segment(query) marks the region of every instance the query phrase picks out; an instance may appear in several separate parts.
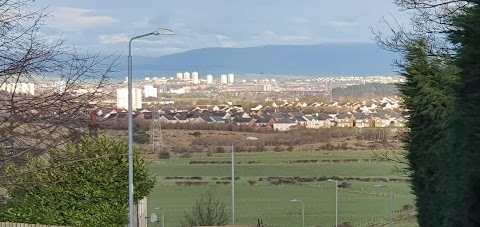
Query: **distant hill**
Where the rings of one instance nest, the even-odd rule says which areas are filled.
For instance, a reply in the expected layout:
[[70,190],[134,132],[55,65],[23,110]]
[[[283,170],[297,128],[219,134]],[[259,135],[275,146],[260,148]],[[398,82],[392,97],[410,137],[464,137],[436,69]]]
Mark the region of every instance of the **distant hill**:
[[[134,54],[133,61],[134,78],[142,78],[148,76],[174,76],[177,72],[198,71],[202,75],[211,74],[215,76],[226,73],[245,74],[267,74],[317,76],[358,75],[393,75],[392,64],[395,54],[381,50],[374,44],[366,43],[350,43],[344,44],[298,45],[285,45],[263,46],[243,48],[204,48],[158,57],[142,57]],[[120,58],[120,68],[122,76],[126,74],[126,59]]]

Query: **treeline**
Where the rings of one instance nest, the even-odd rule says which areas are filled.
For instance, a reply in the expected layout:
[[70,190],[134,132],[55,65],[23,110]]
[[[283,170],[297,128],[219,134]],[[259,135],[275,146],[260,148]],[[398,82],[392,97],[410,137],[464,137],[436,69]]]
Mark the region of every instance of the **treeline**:
[[[392,129],[388,128],[375,128],[359,130],[355,128],[332,128],[328,129],[311,129],[295,130],[284,132],[280,132],[269,134],[263,134],[258,136],[260,139],[254,142],[248,141],[242,144],[257,146],[255,145],[270,146],[295,146],[319,143],[328,143],[336,139],[344,138],[345,139],[356,139],[368,141],[386,141],[394,139],[397,134],[396,132],[392,132]],[[208,146],[229,146],[236,140],[241,139],[226,133],[213,136],[198,136],[192,139],[191,145]]]
[[342,88],[333,88],[332,95],[334,100],[339,100],[340,98],[349,99],[358,99],[379,98],[389,96],[394,96],[399,94],[398,88],[393,84],[369,83],[365,83],[367,84],[354,85]]
[[409,116],[408,126],[410,131],[405,138],[408,166],[407,170],[410,175],[418,213],[417,218],[420,226],[460,226],[467,227],[480,226],[480,133],[480,69],[479,65],[480,53],[480,0],[453,1],[441,0],[429,0],[415,1],[395,1],[403,9],[411,9],[413,29],[403,27],[393,33],[393,37],[377,38],[384,48],[396,51],[403,57],[396,61],[400,73],[407,81],[399,86]]

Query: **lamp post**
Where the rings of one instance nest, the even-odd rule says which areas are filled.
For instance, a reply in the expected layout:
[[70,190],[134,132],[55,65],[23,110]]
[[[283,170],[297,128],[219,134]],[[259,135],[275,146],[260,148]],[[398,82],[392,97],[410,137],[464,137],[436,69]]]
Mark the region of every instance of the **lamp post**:
[[231,174],[232,196],[232,225],[235,225],[235,183],[234,164],[235,164],[234,157],[234,147],[235,143],[247,140],[253,141],[259,139],[256,137],[250,136],[243,139],[239,140],[233,142],[231,146]]
[[131,44],[133,40],[152,35],[172,35],[175,33],[168,29],[160,28],[156,31],[137,36],[130,39],[128,49],[129,47],[128,60],[128,164],[129,170],[128,174],[129,188],[129,226],[134,227],[134,196],[133,173],[133,110],[132,89],[133,91],[132,67]]
[[335,182],[336,193],[335,200],[335,226],[338,226],[338,180],[328,179],[327,182]]
[[303,201],[297,199],[293,199],[289,201],[292,202],[300,202],[302,206],[302,226],[305,227],[305,212],[304,205]]
[[[161,209],[162,213],[162,227],[164,227],[164,211],[165,210]],[[153,208],[156,210],[160,210],[160,209],[158,206],[157,208]]]
[[[390,202],[389,219],[389,226],[392,227],[393,227],[393,195],[391,191],[390,193]],[[388,187],[382,184],[378,184],[374,186],[377,187]]]

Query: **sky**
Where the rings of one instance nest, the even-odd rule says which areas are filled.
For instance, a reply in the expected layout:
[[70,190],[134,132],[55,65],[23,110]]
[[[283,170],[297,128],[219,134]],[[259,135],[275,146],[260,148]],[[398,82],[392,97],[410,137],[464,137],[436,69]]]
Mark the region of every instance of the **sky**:
[[119,53],[124,54],[128,52],[128,40],[132,37],[154,31],[159,27],[171,29],[177,34],[173,36],[153,36],[135,40],[132,46],[133,55],[150,56],[159,56],[207,47],[246,47],[268,45],[301,45],[346,42],[373,42],[371,28],[381,31],[388,31],[387,27],[380,22],[383,16],[389,20],[394,17],[401,22],[409,21],[406,12],[400,12],[391,0],[239,0],[235,1],[223,0],[63,0],[37,0],[34,7],[47,7],[51,12],[47,20],[48,29],[42,31],[45,36],[53,39],[60,37],[67,39],[67,44],[72,45],[84,51],[100,51],[106,54]]

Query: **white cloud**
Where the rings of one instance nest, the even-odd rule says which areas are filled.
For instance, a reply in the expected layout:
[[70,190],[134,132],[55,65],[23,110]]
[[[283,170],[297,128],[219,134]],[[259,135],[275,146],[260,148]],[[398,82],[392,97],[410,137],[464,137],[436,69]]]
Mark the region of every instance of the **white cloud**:
[[127,34],[123,33],[119,33],[119,34],[108,35],[104,34],[100,35],[99,38],[101,44],[113,44],[121,42],[128,42],[130,38],[129,37]]
[[53,26],[59,28],[73,30],[83,29],[93,27],[103,26],[112,24],[118,21],[114,18],[109,16],[105,16],[91,15],[93,13],[97,10],[91,9],[74,8],[64,7],[60,8],[56,8],[53,13]]
[[219,42],[222,47],[232,47],[234,46],[234,42],[227,36],[217,34],[216,37],[217,41]]
[[280,35],[272,31],[265,31],[264,34],[265,38],[269,40],[276,41],[288,42],[295,41],[299,41],[304,40],[309,38],[305,36],[286,35]]
[[329,20],[328,25],[332,26],[330,27],[338,28],[353,27],[359,24],[357,22],[347,21],[330,21]]

